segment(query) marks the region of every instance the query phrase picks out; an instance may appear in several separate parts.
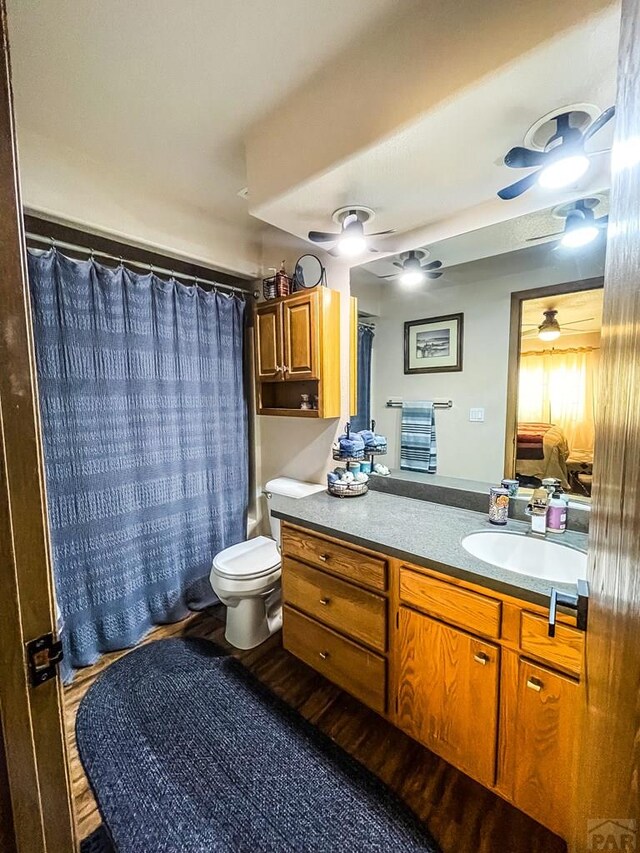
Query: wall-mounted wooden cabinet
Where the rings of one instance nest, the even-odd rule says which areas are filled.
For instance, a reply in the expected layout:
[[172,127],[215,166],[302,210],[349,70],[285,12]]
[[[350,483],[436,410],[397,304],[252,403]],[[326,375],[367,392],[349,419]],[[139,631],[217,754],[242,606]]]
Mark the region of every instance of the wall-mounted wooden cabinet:
[[[255,335],[255,362],[257,410],[259,414],[319,418],[340,417],[340,293],[325,287],[318,287],[311,290],[299,292],[259,305],[256,310]],[[301,394],[308,394],[311,399],[317,398],[317,409],[300,409]]]
[[418,741],[564,838],[571,838],[576,792],[574,766],[579,734],[577,726],[585,635],[574,627],[575,620],[562,614],[553,639],[548,636],[546,609],[470,583],[285,523],[283,527],[283,595],[284,603],[283,646]]

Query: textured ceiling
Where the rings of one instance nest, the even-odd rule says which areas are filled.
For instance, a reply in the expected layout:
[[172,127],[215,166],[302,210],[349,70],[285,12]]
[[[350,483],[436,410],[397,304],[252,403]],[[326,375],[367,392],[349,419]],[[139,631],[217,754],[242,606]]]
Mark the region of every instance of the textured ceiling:
[[526,332],[529,325],[538,325],[543,321],[543,311],[554,309],[558,311],[557,319],[562,329],[568,334],[570,330],[564,328],[570,326],[582,333],[600,332],[602,324],[603,296],[603,288],[590,290],[524,301],[522,312],[522,323]]
[[[250,225],[246,201],[236,195],[246,183],[244,139],[248,127],[276,106],[291,91],[302,84],[364,29],[395,5],[393,0],[323,0],[319,3],[296,0],[193,0],[177,4],[168,0],[54,0],[9,0],[9,21],[18,135],[35,139],[44,151],[55,148],[67,157],[93,160],[96,180],[102,168],[140,187],[154,187],[178,203],[186,202],[206,215]],[[25,147],[24,169],[30,169],[29,148]]]

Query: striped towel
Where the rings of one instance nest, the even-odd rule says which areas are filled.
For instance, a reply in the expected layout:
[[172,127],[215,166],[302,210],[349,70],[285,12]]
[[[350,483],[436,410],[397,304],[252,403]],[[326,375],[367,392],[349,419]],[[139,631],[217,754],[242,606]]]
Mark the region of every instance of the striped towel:
[[436,473],[437,467],[436,434],[434,406],[432,402],[418,401],[403,402],[401,430],[401,469],[432,473]]

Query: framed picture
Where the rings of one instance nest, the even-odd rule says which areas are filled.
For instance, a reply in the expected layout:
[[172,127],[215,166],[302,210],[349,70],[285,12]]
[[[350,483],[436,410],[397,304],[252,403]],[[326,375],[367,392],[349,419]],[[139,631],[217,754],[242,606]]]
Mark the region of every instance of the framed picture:
[[414,374],[462,371],[463,339],[463,313],[453,314],[405,322],[404,327],[404,374]]

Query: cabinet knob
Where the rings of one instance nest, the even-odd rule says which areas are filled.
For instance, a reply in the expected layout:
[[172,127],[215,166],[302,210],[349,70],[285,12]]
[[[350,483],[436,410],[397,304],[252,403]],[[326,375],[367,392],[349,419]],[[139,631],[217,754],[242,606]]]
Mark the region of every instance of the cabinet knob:
[[328,651],[323,651],[319,653],[320,658],[324,660],[328,659],[330,655]]
[[289,368],[285,365],[283,365],[282,370],[285,373],[289,371]]
[[541,680],[533,676],[528,678],[526,684],[527,688],[534,690],[536,692],[540,692],[543,686],[543,684]]
[[319,554],[318,557],[322,562],[327,562],[329,559],[330,555],[326,554]]
[[330,604],[330,598],[328,597],[322,597],[324,598],[320,598],[319,603],[324,606],[326,606]]
[[474,660],[481,665],[485,665],[489,662],[489,658],[487,654],[483,652],[479,652],[474,655]]

